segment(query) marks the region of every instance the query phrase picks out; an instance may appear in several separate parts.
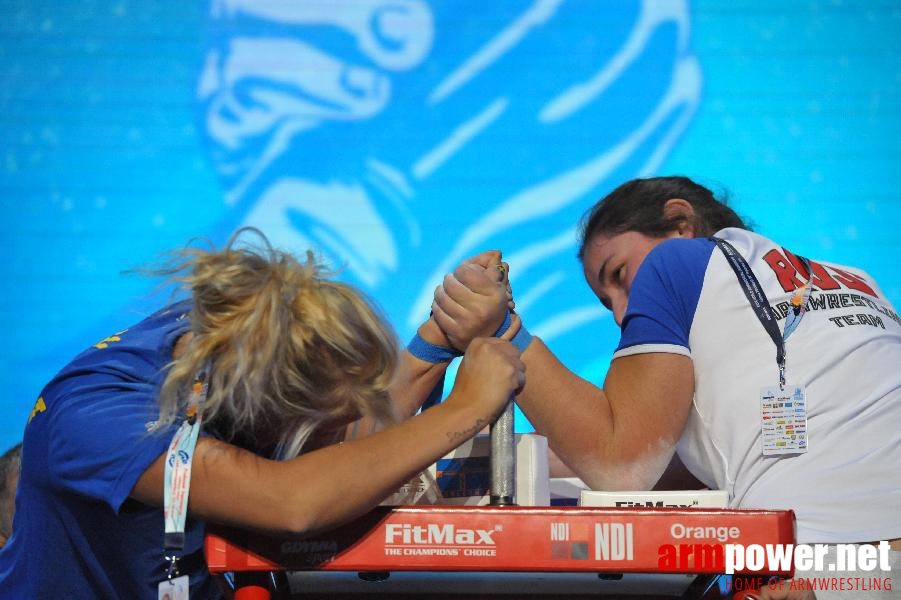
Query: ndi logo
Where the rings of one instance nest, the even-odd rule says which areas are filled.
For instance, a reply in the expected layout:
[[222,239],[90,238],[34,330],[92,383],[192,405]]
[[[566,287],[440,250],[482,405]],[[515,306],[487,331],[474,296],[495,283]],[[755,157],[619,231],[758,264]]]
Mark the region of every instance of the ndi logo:
[[595,560],[633,560],[634,555],[633,523],[595,523]]

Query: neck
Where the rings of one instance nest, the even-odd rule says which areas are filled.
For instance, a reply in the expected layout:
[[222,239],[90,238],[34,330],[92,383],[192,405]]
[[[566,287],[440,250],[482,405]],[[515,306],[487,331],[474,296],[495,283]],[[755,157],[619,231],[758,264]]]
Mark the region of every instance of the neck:
[[173,349],[173,359],[179,359],[184,353],[193,336],[193,332],[187,332],[178,338]]

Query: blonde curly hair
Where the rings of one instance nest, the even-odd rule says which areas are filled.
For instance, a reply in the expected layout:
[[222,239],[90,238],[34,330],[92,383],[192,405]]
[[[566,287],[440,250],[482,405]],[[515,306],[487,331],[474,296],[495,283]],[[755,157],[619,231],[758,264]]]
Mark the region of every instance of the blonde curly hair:
[[[262,232],[248,227],[235,233],[222,251],[187,248],[176,252],[169,265],[157,271],[189,290],[194,304],[190,313],[192,339],[172,365],[160,392],[160,427],[183,417],[190,387],[197,373],[209,364],[209,392],[202,412],[206,423],[223,439],[258,451],[264,449],[281,459],[297,456],[314,431],[321,427],[340,429],[341,424],[366,416],[384,424],[396,422],[387,390],[398,360],[398,339],[376,306],[354,287],[330,278],[335,276],[308,251],[304,261],[272,247]],[[254,236],[258,244],[248,244],[248,236]]]

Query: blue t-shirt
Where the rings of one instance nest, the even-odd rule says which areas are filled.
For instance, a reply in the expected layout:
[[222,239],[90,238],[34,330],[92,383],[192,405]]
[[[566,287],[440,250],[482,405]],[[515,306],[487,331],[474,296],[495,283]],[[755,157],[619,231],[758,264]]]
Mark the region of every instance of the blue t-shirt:
[[[130,329],[111,335],[82,353],[56,375],[39,397],[25,430],[22,466],[12,538],[0,552],[0,599],[157,599],[157,584],[166,577],[163,556],[164,519],[162,509],[139,503],[128,496],[141,475],[167,449],[175,428],[149,433],[148,428],[158,415],[157,396],[177,339],[190,328],[188,303],[179,303],[156,313]],[[185,554],[195,565],[191,574],[191,598],[218,597],[202,561],[203,523],[187,520]]]

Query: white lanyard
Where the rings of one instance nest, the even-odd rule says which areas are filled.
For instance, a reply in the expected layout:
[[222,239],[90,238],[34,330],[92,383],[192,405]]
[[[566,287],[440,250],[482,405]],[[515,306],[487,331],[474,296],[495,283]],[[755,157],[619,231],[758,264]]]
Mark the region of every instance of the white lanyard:
[[188,498],[190,483],[192,460],[202,422],[202,411],[208,389],[208,366],[205,366],[196,376],[185,418],[170,443],[165,463],[164,502],[165,536],[164,535],[165,559],[169,564],[167,576],[170,580],[179,574],[177,562],[184,547]]

